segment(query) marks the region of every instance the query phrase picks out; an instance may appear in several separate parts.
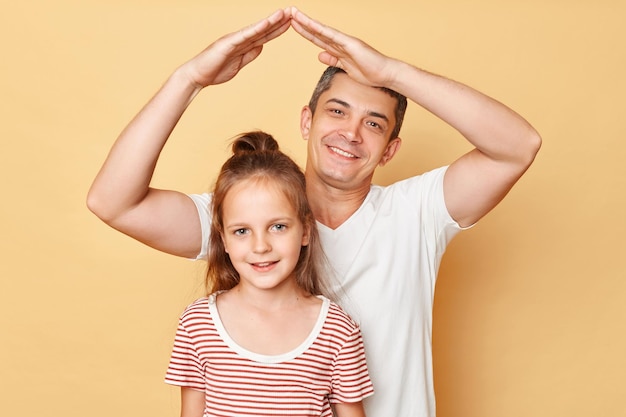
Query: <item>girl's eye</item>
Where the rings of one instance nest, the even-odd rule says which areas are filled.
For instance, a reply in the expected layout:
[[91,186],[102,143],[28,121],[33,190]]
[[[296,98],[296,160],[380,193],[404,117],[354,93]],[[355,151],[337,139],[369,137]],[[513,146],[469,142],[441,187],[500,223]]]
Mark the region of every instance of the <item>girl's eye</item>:
[[247,233],[247,229],[241,228],[243,229],[237,229],[232,233],[237,236],[241,236]]
[[286,229],[287,227],[286,225],[282,224],[276,224],[271,227],[271,230],[278,231],[282,231]]

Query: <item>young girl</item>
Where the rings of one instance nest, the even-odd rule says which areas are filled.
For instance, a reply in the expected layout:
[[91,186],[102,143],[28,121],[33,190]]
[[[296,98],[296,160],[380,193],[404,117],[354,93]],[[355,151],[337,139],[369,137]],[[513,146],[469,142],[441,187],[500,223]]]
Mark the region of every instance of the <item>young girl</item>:
[[329,297],[324,271],[324,256],[320,245],[315,221],[306,199],[304,174],[294,162],[279,150],[277,142],[269,135],[262,132],[253,132],[239,136],[232,145],[233,155],[222,167],[212,197],[212,219],[206,284],[208,295],[188,306],[181,317],[165,382],[182,387],[181,417],[221,416],[332,416],[333,412],[340,417],[365,416],[361,400],[374,393],[366,365],[360,329]]

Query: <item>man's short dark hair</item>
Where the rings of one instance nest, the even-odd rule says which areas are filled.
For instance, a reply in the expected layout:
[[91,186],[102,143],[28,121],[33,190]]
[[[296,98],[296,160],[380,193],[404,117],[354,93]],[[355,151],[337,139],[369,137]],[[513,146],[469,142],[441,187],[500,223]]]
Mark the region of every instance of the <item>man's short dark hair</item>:
[[[331,66],[324,71],[316,86],[309,102],[309,106],[312,113],[315,113],[318,102],[320,96],[331,87],[332,81],[335,75],[339,73],[347,74],[346,71],[340,68]],[[407,106],[407,100],[405,96],[385,87],[374,87],[383,91],[392,97],[396,99],[397,102],[394,114],[395,116],[395,125],[390,137],[390,140],[398,137],[403,121]]]

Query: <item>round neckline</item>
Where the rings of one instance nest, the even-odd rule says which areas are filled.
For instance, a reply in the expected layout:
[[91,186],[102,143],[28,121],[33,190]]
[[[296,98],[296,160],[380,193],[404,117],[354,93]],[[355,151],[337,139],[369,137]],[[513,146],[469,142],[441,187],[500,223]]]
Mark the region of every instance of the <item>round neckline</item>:
[[276,364],[295,359],[303,353],[311,346],[318,336],[325,322],[330,306],[330,300],[323,296],[319,295],[317,297],[322,300],[322,303],[316,322],[306,338],[301,344],[292,350],[278,355],[266,355],[257,353],[244,348],[234,341],[227,332],[222,322],[216,302],[218,293],[213,293],[208,298],[208,308],[219,335],[226,345],[242,357],[260,363]]

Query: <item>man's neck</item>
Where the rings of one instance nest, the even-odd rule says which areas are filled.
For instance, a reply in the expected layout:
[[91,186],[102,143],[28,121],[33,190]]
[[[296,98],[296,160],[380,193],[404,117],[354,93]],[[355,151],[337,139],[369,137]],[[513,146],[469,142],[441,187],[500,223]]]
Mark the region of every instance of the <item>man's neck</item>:
[[360,207],[370,191],[370,186],[367,184],[355,190],[345,190],[333,187],[318,181],[311,180],[307,177],[307,196],[315,218],[319,222],[332,229],[336,229],[352,216]]

